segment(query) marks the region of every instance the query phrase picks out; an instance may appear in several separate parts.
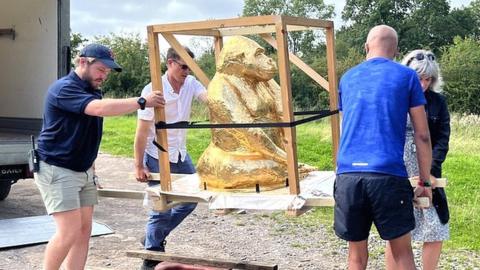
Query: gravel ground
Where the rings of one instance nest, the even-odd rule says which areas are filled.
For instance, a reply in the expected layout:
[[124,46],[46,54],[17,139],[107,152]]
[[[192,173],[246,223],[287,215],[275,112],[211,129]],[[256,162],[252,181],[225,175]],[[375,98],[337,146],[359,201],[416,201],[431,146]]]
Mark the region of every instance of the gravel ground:
[[[206,205],[200,205],[167,239],[166,251],[178,255],[264,262],[277,264],[280,269],[346,269],[347,245],[334,235],[331,224],[324,222],[312,225],[308,220],[312,215],[311,210],[298,218],[288,218],[281,212],[249,211],[235,211],[226,215],[218,215],[207,209]],[[102,198],[95,210],[94,219],[107,225],[114,230],[115,234],[91,238],[90,252],[87,263],[87,269],[97,270],[106,269],[139,269],[141,259],[125,257],[125,252],[129,250],[142,249],[138,239],[143,235],[147,211],[140,206],[142,201],[110,198]],[[14,185],[10,196],[4,201],[0,202],[0,219],[29,216],[44,215],[45,211],[40,197],[32,180],[25,180]],[[143,190],[143,185],[127,179],[128,173],[132,172],[133,160],[101,154],[97,162],[97,173],[102,180],[102,185],[107,188]],[[41,269],[42,255],[45,244],[26,247],[0,250],[0,269]],[[480,269],[480,253],[468,251],[455,251],[447,250],[441,257],[440,269]],[[383,254],[384,243],[374,231],[369,241],[370,255],[368,269],[384,269]],[[414,251],[419,262],[419,249],[417,245]]]

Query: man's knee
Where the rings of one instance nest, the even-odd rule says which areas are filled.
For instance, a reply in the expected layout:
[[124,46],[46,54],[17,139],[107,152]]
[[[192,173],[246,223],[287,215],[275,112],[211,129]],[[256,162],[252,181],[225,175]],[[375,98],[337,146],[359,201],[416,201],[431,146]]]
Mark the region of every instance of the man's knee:
[[364,241],[349,241],[349,254],[348,258],[349,264],[349,268],[356,269],[365,269],[367,265],[368,259],[368,244],[366,240],[362,240]]
[[407,259],[413,259],[413,255],[411,243],[411,235],[412,234],[408,233],[397,238],[390,240],[389,239],[389,244],[391,252],[391,254],[395,261]]

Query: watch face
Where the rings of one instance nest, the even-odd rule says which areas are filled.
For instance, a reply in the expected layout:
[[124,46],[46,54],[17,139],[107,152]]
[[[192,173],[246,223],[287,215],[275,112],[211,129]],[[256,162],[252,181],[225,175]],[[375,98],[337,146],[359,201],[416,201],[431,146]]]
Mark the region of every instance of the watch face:
[[142,110],[145,109],[146,103],[146,99],[142,97],[140,97],[137,101],[137,102],[140,106],[140,107]]

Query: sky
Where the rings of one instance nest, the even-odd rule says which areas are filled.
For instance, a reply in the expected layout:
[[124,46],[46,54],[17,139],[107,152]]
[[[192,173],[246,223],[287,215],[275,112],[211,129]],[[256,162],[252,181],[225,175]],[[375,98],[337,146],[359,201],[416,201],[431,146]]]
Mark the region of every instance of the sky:
[[[82,36],[90,39],[94,36],[99,35],[107,35],[111,33],[119,34],[126,33],[139,33],[142,38],[146,36],[146,25],[179,22],[198,21],[212,19],[217,19],[234,18],[240,16],[242,12],[244,0],[70,0],[70,12],[71,28],[73,32],[82,34]],[[323,0],[328,4],[334,4],[336,16],[334,20],[336,29],[341,22],[341,12],[345,4],[345,0]],[[467,6],[472,0],[452,0],[450,2],[452,7]]]

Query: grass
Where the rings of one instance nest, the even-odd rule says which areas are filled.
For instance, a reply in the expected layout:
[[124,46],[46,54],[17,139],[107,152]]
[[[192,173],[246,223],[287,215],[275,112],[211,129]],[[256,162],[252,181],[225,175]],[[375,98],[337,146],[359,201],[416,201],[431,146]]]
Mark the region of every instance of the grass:
[[[465,116],[453,115],[452,120],[452,130],[450,144],[450,149],[443,167],[443,174],[449,181],[446,189],[450,208],[450,223],[451,239],[445,243],[445,248],[452,251],[459,250],[467,250],[480,251],[480,202],[480,190],[479,186],[480,174],[480,116]],[[299,161],[317,167],[321,170],[333,170],[331,142],[329,119],[325,119],[310,123],[297,127],[297,151]],[[127,157],[133,157],[133,144],[136,121],[135,116],[105,118],[103,140],[101,146],[101,151],[116,155]],[[188,131],[187,148],[194,162],[196,162],[203,151],[208,146],[210,139],[210,131],[196,129]],[[294,222],[298,222],[305,226],[314,226],[320,222],[331,227],[333,221],[333,208],[317,208],[309,214],[296,218]],[[198,120],[208,119],[205,112],[195,105],[191,118]],[[275,218],[280,219],[284,216]]]

